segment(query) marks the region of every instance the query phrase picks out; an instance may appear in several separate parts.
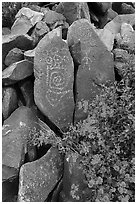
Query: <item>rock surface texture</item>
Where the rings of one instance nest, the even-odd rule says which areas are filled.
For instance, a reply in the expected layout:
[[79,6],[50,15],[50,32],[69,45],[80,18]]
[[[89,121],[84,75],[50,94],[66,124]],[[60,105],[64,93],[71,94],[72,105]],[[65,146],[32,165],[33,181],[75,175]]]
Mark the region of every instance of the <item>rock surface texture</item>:
[[113,59],[111,54],[99,38],[94,29],[92,25],[85,19],[81,19],[81,20],[76,21],[69,27],[67,40],[73,57],[75,61],[79,65],[76,76],[76,106],[75,119],[73,120],[77,121],[86,117],[87,117],[88,112],[87,114],[88,105],[93,99],[99,93],[101,89],[100,88],[101,85],[106,84],[110,81],[113,82],[114,80]]
[[135,2],[94,2],[2,2],[2,202],[8,202],[131,202],[135,202]]
[[48,195],[52,190],[61,177],[62,173],[62,160],[59,154],[57,149],[53,148],[51,148],[47,153],[47,154],[42,157],[38,160],[30,163],[24,164],[21,168],[20,173],[19,186],[18,201],[21,202],[44,202],[46,199]]
[[[74,67],[72,59],[66,42],[61,39],[60,33],[58,27],[54,32],[48,33],[39,43],[36,50],[34,60],[34,71],[35,79],[34,90],[34,94],[35,102],[40,110],[45,115],[54,123],[60,128],[62,128],[72,122],[73,118],[74,104],[73,95]],[[58,36],[58,31],[59,31],[59,35]]]

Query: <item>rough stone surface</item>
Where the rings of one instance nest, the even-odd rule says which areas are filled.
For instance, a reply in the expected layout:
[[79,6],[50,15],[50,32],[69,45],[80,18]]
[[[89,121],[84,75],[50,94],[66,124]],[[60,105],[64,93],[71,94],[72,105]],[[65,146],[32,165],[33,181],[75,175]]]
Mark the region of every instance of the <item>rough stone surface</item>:
[[106,46],[109,51],[110,51],[114,48],[113,47],[115,36],[119,33],[120,33],[122,23],[128,23],[132,26],[133,26],[135,22],[135,18],[134,14],[131,14],[127,15],[120,15],[116,16],[113,20],[106,24],[106,25],[100,33],[99,36],[102,41]]
[[[81,119],[85,119],[86,116],[87,118],[87,111],[89,102],[91,102],[96,95],[100,93],[101,88],[99,87],[103,84],[107,84],[108,82],[109,81],[114,82],[114,71],[112,55],[111,54],[107,49],[103,43],[99,38],[91,24],[85,19],[80,19],[82,20],[75,21],[70,27],[68,31],[68,38],[67,36],[68,45],[72,48],[71,51],[73,58],[79,65],[76,77],[76,104],[75,121],[79,121]],[[75,44],[78,44],[79,42],[79,47],[75,48]]]
[[60,22],[63,24],[63,21],[64,23],[66,19],[65,18],[62,14],[58,13],[55,11],[50,10],[48,9],[44,9],[43,13],[44,11],[44,16],[43,21],[50,27],[54,25],[55,23]]
[[28,50],[33,49],[33,41],[31,37],[27,35],[14,36],[10,35],[6,35],[2,36],[2,61],[4,65],[5,58],[8,53],[11,49],[15,48],[15,47],[20,49],[23,50],[27,51]]
[[52,190],[61,177],[63,168],[63,165],[61,157],[59,154],[58,150],[55,148],[51,148],[45,155],[38,160],[37,160],[33,162],[24,164],[21,168],[20,171],[19,185],[18,200],[20,202],[44,202],[48,195]]
[[40,40],[40,38],[41,40],[43,36],[44,38],[44,35],[48,33],[50,31],[49,28],[45,22],[41,21],[39,21],[36,25],[32,33],[31,37],[32,37],[35,44],[37,44]]
[[35,133],[39,127],[38,122],[38,120],[33,111],[29,108],[22,106],[14,111],[8,119],[4,121],[4,123],[2,131],[2,164],[16,169],[19,170],[20,166],[24,163],[25,153],[29,153],[27,154],[30,155],[29,160],[32,161],[36,158],[36,152],[35,147],[34,147],[32,142],[33,138],[33,132]]
[[122,3],[121,8],[121,14],[131,14],[135,13],[135,10],[132,6],[125,3]]
[[65,16],[67,23],[69,23],[70,26],[74,21],[79,19],[84,18],[88,19],[90,21],[89,9],[88,8],[87,3],[83,2],[77,3],[79,2],[62,2],[57,6],[56,10],[57,12],[63,14]]
[[129,51],[133,51],[134,53],[135,49],[135,32],[130,24],[124,23],[121,25],[121,32],[120,32],[122,39],[121,44],[120,42],[120,47]]
[[23,50],[21,50],[17,48],[12,48],[14,49],[10,50],[5,59],[5,65],[7,66],[11,65],[11,64],[19,61],[24,59],[24,55],[22,51]]
[[32,27],[43,18],[44,14],[39,12],[34,11],[28,8],[23,7],[23,8],[20,9],[18,13],[17,12],[15,19],[16,17],[16,19],[12,27],[11,28],[11,33],[14,35],[19,35],[26,34],[30,29]]
[[127,23],[131,25],[132,26],[136,25],[135,24],[135,14],[128,14],[126,15],[120,15],[116,16],[113,20],[108,23],[107,24],[104,28],[111,31],[112,33],[116,34],[120,32],[121,27],[122,23]]
[[33,63],[27,60],[21,60],[23,61],[16,62],[11,65],[5,69],[3,70],[2,75],[2,81],[5,85],[9,85],[26,78],[31,75],[32,75],[33,71]]
[[107,48],[108,51],[112,51],[114,43],[115,35],[114,33],[113,33],[109,30],[105,28],[98,34],[100,35],[98,35],[100,39],[104,44]]
[[26,103],[25,105],[28,107],[30,107],[34,106],[35,102],[34,104],[34,92],[33,94],[34,90],[34,82],[30,80],[27,80],[27,81],[19,83],[19,84],[21,91]]
[[4,89],[3,87],[3,91],[2,104],[2,112],[4,120],[6,120],[14,110],[18,107],[18,103],[17,94],[15,89],[11,87],[5,87]]
[[83,202],[88,201],[91,195],[90,189],[88,189],[87,184],[84,182],[85,178],[80,165],[80,156],[76,153],[70,152],[65,156],[64,165],[63,184],[63,189],[60,194],[60,198],[59,201],[62,202]]
[[74,67],[72,59],[67,46],[66,42],[61,39],[60,28],[58,28],[53,31],[44,36],[44,37],[39,43],[36,49],[34,60],[34,73],[35,77],[34,90],[34,98],[36,104],[43,114],[47,116],[56,125],[60,128],[66,127],[70,123],[72,122],[73,116],[74,106],[73,93]]

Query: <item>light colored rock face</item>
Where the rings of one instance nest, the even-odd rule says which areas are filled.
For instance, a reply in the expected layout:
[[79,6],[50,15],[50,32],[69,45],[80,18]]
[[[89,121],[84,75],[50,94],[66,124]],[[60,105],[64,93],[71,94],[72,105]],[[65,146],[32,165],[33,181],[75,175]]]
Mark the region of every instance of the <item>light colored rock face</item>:
[[27,77],[32,75],[33,71],[33,63],[27,60],[21,60],[23,61],[16,62],[12,64],[4,70],[3,69],[2,75],[2,79],[4,84],[7,85],[12,84],[23,79],[27,78]]
[[76,98],[76,105],[75,120],[76,122],[87,117],[87,114],[88,104],[92,102],[96,95],[100,93],[101,90],[100,85],[105,84],[107,84],[109,81],[114,82],[114,74],[113,59],[111,54],[103,43],[99,38],[91,24],[86,20],[84,19],[80,19],[82,20],[75,21],[70,27],[68,31],[68,35],[67,40],[71,50],[72,55],[74,60],[79,65],[76,77],[76,89],[77,93]]
[[33,134],[30,134],[31,130],[35,130],[35,134],[36,133],[39,127],[37,123],[38,123],[37,119],[35,115],[31,109],[22,106],[14,111],[8,119],[4,121],[4,123],[2,133],[2,164],[11,167],[18,169],[24,161],[24,157],[26,152],[32,151],[34,152],[34,156],[31,161],[35,159],[36,155],[35,148],[32,143],[32,140]]
[[21,168],[20,171],[19,184],[18,201],[21,202],[44,202],[46,199],[48,195],[52,190],[61,177],[63,168],[63,165],[61,157],[58,152],[59,151],[55,148],[51,148],[42,158],[33,162],[24,164]]
[[35,77],[34,90],[34,98],[36,104],[43,114],[47,116],[54,123],[60,128],[66,127],[70,123],[72,122],[73,116],[74,107],[73,92],[74,68],[73,61],[69,52],[66,42],[61,39],[60,33],[58,29],[53,32],[48,33],[39,43],[37,47],[35,52],[34,63],[34,73]]
[[32,27],[43,18],[44,14],[39,12],[34,11],[28,8],[22,7],[24,8],[20,9],[16,16],[16,19],[12,27],[11,28],[11,34],[17,35],[26,34],[30,29]]

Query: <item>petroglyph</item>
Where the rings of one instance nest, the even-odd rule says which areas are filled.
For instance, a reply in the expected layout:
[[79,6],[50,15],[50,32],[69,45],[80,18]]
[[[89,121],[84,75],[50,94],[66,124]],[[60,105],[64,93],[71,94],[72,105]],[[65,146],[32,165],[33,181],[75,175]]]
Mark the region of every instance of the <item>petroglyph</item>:
[[52,106],[56,107],[56,105],[57,107],[62,97],[66,96],[64,95],[66,94],[70,92],[71,92],[71,90],[63,91],[64,92],[59,91],[61,92],[57,92],[51,91],[49,88],[46,94],[46,97],[49,102],[51,105]]
[[[43,37],[37,46],[36,52],[34,60],[34,76],[35,74],[34,95],[35,103],[43,114],[47,116],[53,122],[59,127],[62,128],[66,126],[71,123],[72,123],[73,119],[74,105],[73,91],[74,73],[74,68],[73,61],[66,42],[56,35],[51,36],[51,33],[48,34]],[[36,76],[40,74],[40,77]]]

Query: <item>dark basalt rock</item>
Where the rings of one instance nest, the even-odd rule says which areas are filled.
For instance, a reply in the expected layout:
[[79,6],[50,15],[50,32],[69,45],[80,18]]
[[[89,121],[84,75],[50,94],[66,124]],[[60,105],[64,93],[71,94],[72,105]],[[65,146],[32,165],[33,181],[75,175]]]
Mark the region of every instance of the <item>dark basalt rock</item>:
[[29,156],[29,161],[32,161],[36,159],[36,150],[34,145],[33,144],[33,137],[34,132],[36,133],[39,128],[38,121],[38,120],[34,112],[29,108],[23,106],[15,110],[8,119],[4,121],[3,129],[2,134],[2,148],[3,146],[2,153],[2,164],[17,169],[18,171],[20,167],[24,162],[26,152]]
[[2,80],[3,84],[8,85],[13,84],[32,75],[33,71],[33,63],[27,60],[21,60],[23,61],[16,62],[10,65],[10,66],[3,70],[2,75]]
[[8,66],[16,62],[20,61],[24,59],[24,55],[22,51],[23,50],[21,50],[17,48],[12,48],[14,49],[10,50],[5,59],[5,65]]
[[73,120],[74,102],[73,95],[74,67],[72,59],[67,45],[65,41],[63,41],[61,37],[60,28],[58,28],[44,36],[37,46],[34,59],[34,73],[35,77],[34,90],[34,96],[35,102],[38,107],[42,113],[46,116],[56,125],[60,128],[67,127]]
[[59,24],[63,25],[66,20],[66,18],[60,13],[56,13],[58,12],[50,10],[46,8],[42,10],[44,14],[44,16],[43,20],[49,27],[53,29],[53,26],[58,23],[59,26]]
[[89,11],[87,3],[69,2],[61,2],[56,8],[56,12],[60,13],[64,15],[66,19],[66,22],[70,25],[75,21],[79,19],[84,18],[88,19],[90,22],[90,18]]
[[30,36],[26,35],[12,36],[14,35],[6,35],[2,36],[2,61],[4,65],[5,58],[9,51],[13,49],[14,48],[18,48],[25,51],[30,50],[34,48],[33,41],[33,40]]
[[33,95],[34,89],[34,82],[31,80],[25,80],[27,81],[23,81],[19,83],[19,86],[23,96],[25,100],[25,105],[28,107],[33,107],[35,105],[34,98],[34,93]]
[[61,156],[56,148],[51,148],[45,155],[38,160],[37,160],[33,162],[24,164],[21,168],[20,171],[19,185],[18,200],[20,202],[44,202],[46,198],[47,198],[50,192],[52,191],[56,184],[58,182],[62,175],[63,165]]
[[[75,122],[77,122],[86,118],[88,114],[87,109],[88,111],[88,104],[92,101],[94,97],[100,93],[101,89],[101,85],[109,83],[107,82],[109,81],[114,82],[114,72],[113,59],[111,54],[107,49],[96,33],[93,26],[85,19],[81,19],[81,20],[76,21],[69,27],[67,40],[70,47],[73,58],[77,64],[80,64],[76,75],[76,106],[75,119],[74,117]],[[79,44],[79,48],[74,46]]]
[[36,25],[31,35],[31,36],[33,39],[35,45],[37,45],[38,42],[43,38],[45,34],[47,34],[50,30],[46,23],[42,21],[39,21]]
[[64,165],[63,184],[63,188],[60,194],[59,202],[85,202],[90,200],[91,195],[91,191],[88,187],[85,181],[85,177],[83,173],[82,167],[80,165],[80,156],[76,153],[72,152],[68,152],[65,157],[64,161]]
[[17,94],[15,89],[11,87],[4,87],[3,90],[2,105],[2,112],[4,120],[6,120],[10,115],[18,106],[18,101]]

